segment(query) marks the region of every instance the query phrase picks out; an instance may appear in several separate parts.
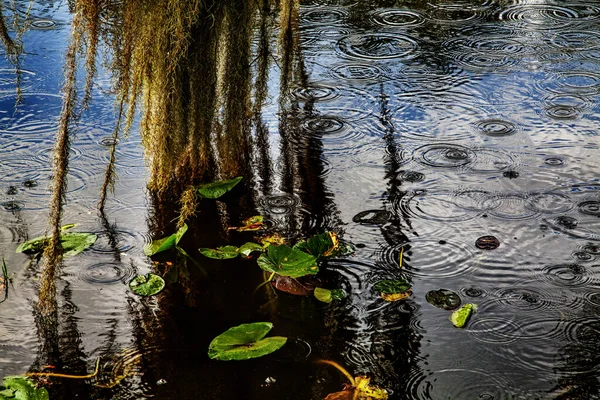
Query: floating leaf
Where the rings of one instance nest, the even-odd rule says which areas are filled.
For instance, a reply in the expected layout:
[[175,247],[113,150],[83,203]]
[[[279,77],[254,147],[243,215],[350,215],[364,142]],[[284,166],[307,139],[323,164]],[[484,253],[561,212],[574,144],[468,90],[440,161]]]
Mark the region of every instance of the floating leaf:
[[304,241],[299,242],[293,247],[296,249],[311,254],[319,259],[338,255],[340,251],[340,246],[338,236],[333,232],[324,232],[324,233],[316,235]]
[[438,290],[432,290],[426,294],[426,300],[431,304],[436,307],[441,308],[447,310],[451,310],[455,309],[460,306],[461,302],[460,297],[456,293],[446,289],[440,289]]
[[24,376],[7,376],[3,378],[3,383],[4,389],[0,390],[0,400],[7,400],[11,399],[18,400],[49,400],[49,394],[45,388],[37,388],[34,381]]
[[454,326],[458,328],[462,328],[467,323],[473,312],[477,310],[477,304],[467,303],[459,309],[455,311],[451,314],[450,319]]
[[263,252],[264,248],[260,245],[256,243],[251,242],[247,242],[239,248],[239,254],[243,256],[244,257],[248,257],[254,252]]
[[340,365],[334,361],[326,360],[320,360],[316,362],[327,364],[333,366],[345,375],[349,380],[351,384],[345,384],[343,391],[332,393],[327,396],[324,400],[388,400],[388,394],[386,390],[373,386],[369,385],[371,379],[364,376],[360,376],[354,377]]
[[381,296],[385,301],[392,302],[407,299],[412,293],[413,292],[409,289],[408,291],[401,293],[392,293],[394,294],[382,293],[380,294]]
[[316,258],[311,255],[285,245],[278,246],[272,245],[268,247],[267,253],[260,256],[257,261],[258,265],[264,270],[284,276],[288,276],[295,278],[307,275],[316,274],[319,270],[316,262]]
[[205,198],[212,199],[216,199],[222,196],[226,193],[230,191],[234,187],[244,178],[240,177],[236,177],[236,178],[208,183],[196,186],[197,193]]
[[284,292],[294,295],[305,296],[311,295],[315,289],[316,285],[320,284],[320,281],[313,275],[304,276],[298,279],[292,278],[288,276],[283,276],[275,274],[273,279],[271,281],[271,285],[278,290]]
[[176,247],[179,243],[182,237],[186,232],[188,228],[187,224],[184,224],[177,232],[173,234],[168,237],[152,241],[151,243],[146,245],[143,250],[145,255],[150,256],[154,255],[158,253],[172,249]]
[[137,275],[130,281],[129,286],[132,291],[137,294],[141,296],[151,296],[156,294],[163,290],[165,286],[165,281],[160,276],[150,273],[144,275]]
[[271,245],[271,244],[276,245],[281,245],[285,244],[285,239],[278,234],[276,233],[271,235],[265,236],[260,238],[260,242],[263,244],[263,247],[267,247]]
[[339,300],[345,298],[345,292],[340,289],[335,289],[331,290],[318,287],[314,289],[314,296],[320,301],[327,303],[331,303],[332,300]]
[[238,254],[239,250],[236,246],[221,246],[216,249],[204,248],[199,249],[200,253],[209,258],[216,259],[231,259],[237,257],[239,253]]
[[272,329],[273,324],[269,322],[257,322],[253,323],[243,324],[229,329],[225,332],[213,339],[209,346],[208,354],[211,359],[226,360],[243,360],[260,357],[271,353],[282,347],[288,339],[284,337],[274,337],[264,338],[268,332]]
[[378,292],[384,300],[389,301],[395,301],[405,299],[409,297],[411,293],[411,285],[405,280],[402,279],[398,280],[383,280],[378,282],[374,285],[374,289]]
[[[60,237],[60,241],[63,251],[63,257],[68,257],[76,255],[93,245],[97,239],[97,235],[90,233],[85,233],[73,232],[71,233],[63,233]],[[20,252],[30,254],[34,254],[42,252],[46,246],[50,243],[50,236],[40,236],[23,243],[17,247],[16,252]],[[62,232],[75,226],[75,224],[70,224],[61,228]]]
[[240,231],[240,232],[245,231],[255,231],[263,228],[263,217],[261,216],[253,216],[243,221],[243,226],[239,227],[231,227],[228,229],[234,229]]

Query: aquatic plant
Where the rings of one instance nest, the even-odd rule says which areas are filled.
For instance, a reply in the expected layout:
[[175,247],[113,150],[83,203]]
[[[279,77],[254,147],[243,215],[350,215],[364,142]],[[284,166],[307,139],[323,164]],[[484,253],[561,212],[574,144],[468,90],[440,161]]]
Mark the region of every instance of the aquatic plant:
[[226,360],[243,360],[260,357],[271,353],[281,348],[286,343],[287,338],[279,336],[264,338],[273,327],[273,324],[269,322],[256,322],[238,325],[229,329],[212,340],[209,346],[208,354],[211,359]]
[[[94,244],[97,239],[97,235],[91,233],[77,232],[66,232],[75,226],[75,224],[68,224],[60,227],[60,250],[61,248],[63,258],[74,256],[82,252]],[[51,236],[39,236],[20,244],[16,249],[16,253],[37,254],[43,252],[51,243]]]
[[3,384],[0,388],[0,400],[49,400],[49,395],[47,390],[42,387],[37,387],[34,381],[24,376],[5,376],[3,379]]
[[330,303],[334,300],[342,300],[345,296],[345,292],[340,289],[327,289],[318,287],[313,290],[314,297],[320,301],[326,303]]
[[142,296],[152,296],[157,294],[164,289],[165,285],[165,281],[160,276],[150,273],[144,275],[138,275],[133,278],[129,283],[129,288],[136,294]]
[[477,309],[477,304],[467,303],[457,310],[451,314],[450,319],[454,326],[458,328],[463,328],[469,320],[472,315]]
[[389,397],[387,391],[378,387],[370,385],[370,378],[363,376],[354,377],[345,369],[339,364],[330,360],[319,360],[316,362],[332,366],[342,373],[350,382],[350,384],[346,384],[342,391],[329,394],[324,400],[385,400]]

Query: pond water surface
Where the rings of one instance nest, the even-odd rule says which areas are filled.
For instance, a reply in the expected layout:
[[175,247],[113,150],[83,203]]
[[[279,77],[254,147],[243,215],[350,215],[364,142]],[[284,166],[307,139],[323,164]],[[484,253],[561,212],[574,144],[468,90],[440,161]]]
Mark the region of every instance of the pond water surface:
[[[88,380],[51,379],[51,399],[321,399],[342,388],[346,379],[332,367],[314,363],[320,359],[335,360],[354,375],[365,375],[390,393],[390,399],[600,399],[600,2],[460,0],[404,1],[317,1],[263,2],[250,14],[247,50],[232,45],[229,51],[239,51],[241,83],[229,73],[219,80],[234,93],[216,105],[215,127],[237,126],[250,143],[242,167],[243,185],[217,202],[202,202],[182,244],[203,267],[154,298],[138,298],[127,286],[133,276],[162,268],[143,254],[144,244],[172,233],[179,200],[147,191],[152,161],[145,157],[138,123],[116,144],[116,192],[108,197],[103,214],[97,210],[117,114],[108,68],[100,68],[93,87],[93,99],[77,124],[72,144],[64,223],[78,223],[77,231],[97,233],[99,239],[88,251],[66,260],[58,279],[57,370],[78,375],[90,374],[100,357],[100,375]],[[14,251],[19,244],[46,232],[55,133],[62,104],[63,64],[72,29],[68,1],[34,1],[27,16],[28,2],[16,1],[3,7],[9,29],[16,16],[29,23],[23,38],[21,101],[17,101],[14,66],[4,59],[0,63],[0,251],[12,276],[8,299],[0,305],[0,376],[41,370],[47,359],[44,333],[37,328],[34,309],[42,264]],[[324,231],[333,231],[356,249],[352,255],[327,261],[320,276],[323,287],[344,289],[346,298],[325,305],[311,296],[296,296],[265,286],[254,291],[265,278],[254,260],[208,260],[198,253],[197,248],[243,244],[254,236],[225,229],[256,213],[265,217],[268,228],[293,242]],[[257,321],[272,321],[274,334],[289,337],[280,351],[259,359],[236,362],[210,361],[206,352],[211,339],[234,325]],[[425,293],[444,288],[479,307],[464,329],[455,328],[449,320],[450,312],[428,304]],[[379,280],[403,278],[412,283],[412,295],[404,301],[386,302],[372,288]],[[283,10],[292,8],[290,24],[283,27]]]

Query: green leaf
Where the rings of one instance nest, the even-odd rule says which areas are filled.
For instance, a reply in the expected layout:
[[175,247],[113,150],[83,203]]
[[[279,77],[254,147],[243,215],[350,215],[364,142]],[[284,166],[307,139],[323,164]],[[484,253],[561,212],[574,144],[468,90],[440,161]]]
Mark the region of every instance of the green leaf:
[[468,303],[463,306],[451,314],[450,319],[454,326],[458,328],[462,328],[467,323],[473,312],[477,310],[477,304]]
[[411,285],[407,281],[403,279],[397,280],[383,280],[378,282],[374,285],[374,289],[381,294],[399,294],[404,293],[411,289]]
[[312,274],[316,274],[319,270],[314,256],[292,248],[286,245],[270,245],[266,254],[261,254],[257,261],[258,265],[264,270],[284,276],[288,276],[294,278]]
[[[94,244],[97,239],[97,235],[90,233],[85,233],[73,232],[71,233],[64,233],[60,235],[60,240],[63,250],[63,256],[66,258],[80,253]],[[34,254],[42,252],[49,243],[50,241],[50,236],[40,236],[23,243],[17,247],[16,252],[21,253]],[[71,226],[68,225],[60,229],[64,231],[74,226],[72,223]]]
[[49,394],[45,388],[37,388],[34,381],[29,378],[22,376],[7,376],[3,378],[3,385],[6,389],[0,391],[0,400],[10,399],[19,400],[49,400]]
[[145,255],[150,256],[154,255],[161,252],[169,250],[175,248],[183,236],[186,232],[188,228],[187,224],[184,224],[177,232],[165,238],[155,240],[145,246],[143,250]]
[[165,286],[165,281],[160,276],[150,273],[144,275],[137,275],[130,281],[129,286],[132,291],[136,294],[142,296],[151,296],[156,294],[163,290]]
[[93,245],[97,239],[97,237],[95,234],[87,233],[68,233],[61,235],[61,243],[63,250],[63,254],[64,258],[76,255],[82,252],[86,249]]
[[259,244],[251,242],[247,242],[239,248],[239,254],[245,257],[249,257],[251,253],[256,251],[258,252],[262,252],[264,251],[264,247]]
[[335,300],[341,300],[346,297],[346,293],[341,289],[332,289],[331,291],[330,289],[332,299]]
[[209,258],[216,259],[231,259],[237,257],[239,253],[239,249],[234,246],[221,246],[216,249],[204,248],[199,249],[200,253]]
[[316,288],[315,288],[313,293],[316,298],[320,301],[326,303],[331,303],[333,298],[332,299],[332,294],[330,290],[318,287]]
[[229,329],[212,340],[209,346],[208,354],[211,359],[226,360],[243,360],[260,357],[271,353],[282,347],[288,339],[284,337],[271,337],[263,339],[272,328],[273,324],[269,322],[257,322],[253,323],[243,324]]
[[342,300],[345,296],[345,292],[340,289],[333,289],[331,290],[323,288],[318,287],[314,289],[313,295],[319,300],[326,303],[330,303],[334,300]]
[[244,178],[240,177],[238,177],[228,180],[219,181],[203,184],[196,187],[197,193],[205,198],[212,199],[216,199],[222,196],[228,192],[240,182]]
[[304,241],[298,242],[293,248],[310,254],[314,256],[318,259],[328,257],[332,257],[338,255],[340,250],[339,240],[334,232],[324,232],[324,233],[316,235]]
[[447,310],[451,310],[455,309],[460,306],[461,302],[460,297],[456,293],[446,289],[440,289],[438,290],[432,290],[426,294],[426,300],[431,304],[436,307],[441,308]]

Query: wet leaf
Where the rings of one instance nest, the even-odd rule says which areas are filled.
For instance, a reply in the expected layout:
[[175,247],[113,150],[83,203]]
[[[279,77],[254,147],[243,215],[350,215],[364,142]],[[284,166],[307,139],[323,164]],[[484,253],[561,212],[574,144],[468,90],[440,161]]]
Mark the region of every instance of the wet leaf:
[[0,400],[7,400],[11,399],[18,400],[49,400],[49,394],[45,388],[37,388],[34,381],[24,376],[7,376],[3,378],[3,385],[4,389],[0,390]]
[[239,253],[239,249],[234,246],[221,246],[216,249],[204,248],[199,249],[200,253],[209,258],[216,259],[229,259],[236,258]]
[[292,278],[288,276],[283,276],[275,274],[273,280],[271,281],[271,285],[278,290],[284,292],[294,295],[304,296],[308,296],[312,294],[315,289],[315,285],[321,283],[313,276],[315,275],[310,275],[297,279]]
[[172,249],[176,247],[180,241],[182,237],[186,232],[188,228],[187,224],[184,224],[176,233],[171,235],[168,237],[152,241],[151,243],[146,245],[143,250],[145,255],[150,256],[154,255],[158,253]]
[[260,241],[263,245],[263,247],[267,247],[273,244],[274,245],[281,245],[285,244],[285,239],[278,234],[276,233],[271,235],[265,236],[260,238]]
[[243,324],[229,329],[212,340],[209,346],[208,354],[211,359],[226,360],[243,360],[260,357],[271,353],[282,347],[286,343],[287,338],[278,336],[274,337],[264,338],[274,325],[269,322],[257,322],[253,323]]
[[383,299],[389,302],[392,302],[407,299],[412,293],[411,289],[407,291],[402,293],[392,293],[394,294],[382,293],[380,294],[382,298]]
[[456,293],[446,289],[440,289],[431,291],[426,294],[426,300],[431,304],[436,307],[441,308],[447,310],[451,310],[455,309],[460,306],[461,302],[460,297]]
[[455,327],[460,328],[464,327],[470,318],[473,312],[477,310],[477,304],[467,303],[459,309],[453,312],[450,318],[451,321]]
[[[74,232],[70,233],[65,233],[61,234],[60,239],[61,245],[63,249],[63,257],[68,257],[76,255],[93,245],[97,239],[97,235],[90,233],[85,233]],[[41,253],[50,241],[50,236],[40,236],[23,243],[17,247],[16,252],[31,254]],[[75,224],[70,224],[61,228],[62,231],[72,228]]]
[[248,257],[254,252],[263,252],[264,248],[260,245],[256,243],[251,242],[247,242],[239,248],[239,254],[243,256],[244,257]]
[[284,276],[289,276],[293,278],[297,278],[307,275],[316,274],[319,270],[316,262],[316,258],[311,255],[285,245],[272,245],[268,247],[267,253],[260,256],[257,261],[258,265],[264,270]]
[[314,295],[318,300],[326,303],[330,303],[334,300],[339,300],[345,298],[345,292],[340,289],[335,289],[331,290],[323,288],[317,287],[314,291]]
[[383,280],[378,282],[374,285],[374,289],[378,292],[384,300],[389,301],[396,301],[408,298],[411,294],[411,285],[405,280],[401,279],[399,280]]
[[235,229],[241,232],[246,231],[254,231],[259,230],[263,228],[263,217],[261,216],[253,216],[243,221],[243,226],[235,228],[228,228],[231,229]]
[[338,255],[340,251],[340,246],[338,236],[333,232],[324,232],[324,233],[316,235],[304,241],[299,242],[293,247],[296,249],[310,254],[316,257],[317,259],[331,257]]
[[144,275],[137,275],[130,281],[129,286],[132,291],[136,294],[142,296],[151,296],[156,294],[163,290],[165,286],[165,281],[160,276],[150,273]]
[[234,187],[244,178],[240,177],[236,177],[236,178],[208,183],[196,186],[197,193],[205,198],[212,199],[216,199],[222,196],[226,193],[230,191]]
[[354,385],[346,385],[343,391],[329,394],[324,400],[384,400],[388,399],[388,394],[386,390],[373,386],[369,385],[371,379],[364,376],[359,376],[354,378]]

